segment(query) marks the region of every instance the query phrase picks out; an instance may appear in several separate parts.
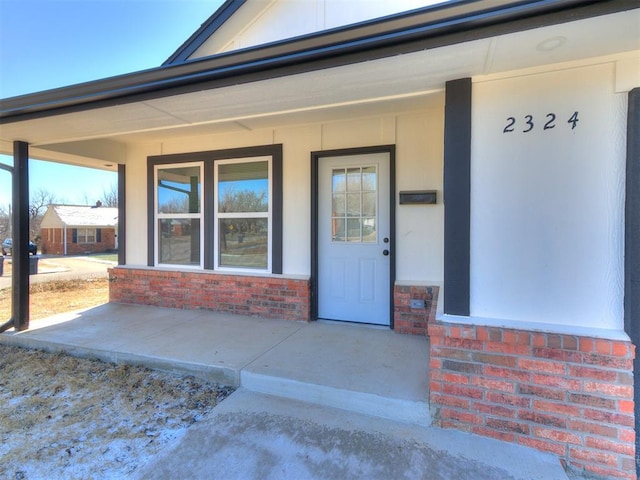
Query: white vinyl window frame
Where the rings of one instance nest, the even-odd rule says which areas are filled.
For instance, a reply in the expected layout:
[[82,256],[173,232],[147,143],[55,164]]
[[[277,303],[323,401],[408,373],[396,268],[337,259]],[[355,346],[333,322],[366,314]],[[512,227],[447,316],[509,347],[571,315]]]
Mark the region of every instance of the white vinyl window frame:
[[77,235],[76,240],[78,244],[91,244],[96,243],[97,233],[97,228],[77,228]]
[[[168,268],[177,269],[204,269],[204,241],[205,237],[204,218],[204,204],[203,200],[205,195],[204,162],[200,161],[196,162],[182,162],[167,164],[154,165],[154,226],[155,246],[154,251],[155,265]],[[200,172],[200,186],[201,192],[199,198],[199,213],[159,213],[158,202],[158,171],[176,168],[186,168],[188,167],[198,167]],[[199,265],[185,264],[178,264],[160,263],[159,255],[160,251],[161,233],[159,230],[159,224],[162,219],[200,219],[200,238]]]
[[[273,226],[273,167],[272,156],[258,156],[254,157],[249,157],[225,159],[216,160],[214,167],[214,177],[213,182],[215,195],[214,196],[214,229],[215,233],[214,238],[214,270],[229,272],[241,272],[270,273],[272,268]],[[268,212],[237,212],[233,213],[219,212],[218,184],[219,178],[218,170],[221,165],[262,162],[267,162],[268,168]],[[220,265],[219,233],[218,229],[220,219],[233,219],[235,218],[267,218],[268,231],[267,252],[267,267],[263,269],[228,266]]]

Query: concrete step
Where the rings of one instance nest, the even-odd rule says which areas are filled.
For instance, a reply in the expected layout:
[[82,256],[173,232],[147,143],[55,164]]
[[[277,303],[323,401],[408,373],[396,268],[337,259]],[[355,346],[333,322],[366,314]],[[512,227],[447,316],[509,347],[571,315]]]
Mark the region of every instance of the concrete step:
[[241,370],[240,385],[247,390],[404,422],[421,425],[430,425],[431,421],[428,400],[428,341],[423,337],[400,335],[386,329],[369,328],[359,325],[327,323],[317,322],[297,331]]
[[322,406],[337,408],[358,413],[417,425],[430,426],[431,420],[428,403],[424,401],[407,400],[399,398],[392,398],[369,393],[305,382],[279,377],[259,374],[244,370],[241,374],[241,386],[246,390],[314,404]]

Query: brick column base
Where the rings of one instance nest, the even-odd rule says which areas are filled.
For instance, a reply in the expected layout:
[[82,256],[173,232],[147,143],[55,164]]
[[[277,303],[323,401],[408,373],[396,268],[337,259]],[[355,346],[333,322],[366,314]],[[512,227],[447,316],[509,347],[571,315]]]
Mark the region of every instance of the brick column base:
[[430,322],[428,329],[430,340],[430,400],[435,424],[520,444],[558,455],[567,468],[607,478],[635,479],[635,447],[633,373],[632,369],[635,347],[630,342],[597,338],[503,328],[436,322]]
[[189,272],[115,267],[109,270],[110,287],[109,292],[110,302],[136,304],[185,309],[203,309],[254,316],[306,321],[310,321],[310,283],[308,279],[293,279],[281,277],[267,277],[231,275],[208,272]]
[[[394,332],[427,336],[427,331],[428,323],[435,321],[435,317],[437,310],[437,303],[439,287],[435,286],[394,285]],[[417,301],[418,305],[412,306],[411,300]]]

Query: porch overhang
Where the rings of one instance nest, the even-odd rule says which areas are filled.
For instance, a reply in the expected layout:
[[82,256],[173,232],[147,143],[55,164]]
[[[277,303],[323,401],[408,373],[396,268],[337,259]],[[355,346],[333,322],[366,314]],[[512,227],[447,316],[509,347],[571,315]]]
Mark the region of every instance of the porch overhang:
[[13,140],[30,143],[30,157],[113,170],[126,162],[126,144],[213,133],[251,130],[351,116],[366,116],[371,112],[395,112],[410,109],[444,89],[445,82],[454,78],[475,77],[563,62],[579,62],[583,59],[631,52],[638,49],[639,10],[633,1],[600,2],[567,0],[514,2],[497,0],[488,2],[459,1],[295,39],[117,77],[3,100],[0,104],[0,153],[9,153]]

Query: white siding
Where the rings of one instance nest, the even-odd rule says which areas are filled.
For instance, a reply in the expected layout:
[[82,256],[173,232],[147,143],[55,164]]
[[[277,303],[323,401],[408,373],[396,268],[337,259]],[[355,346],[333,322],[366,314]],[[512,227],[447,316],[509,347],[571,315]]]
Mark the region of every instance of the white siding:
[[[471,259],[471,314],[476,317],[622,330],[624,184],[626,114],[625,95],[615,93],[615,63],[605,64],[515,77],[473,84]],[[515,118],[512,132],[503,133],[509,117]],[[579,121],[574,129],[568,121],[577,110]],[[555,113],[554,128],[543,128]],[[532,116],[533,128],[526,123],[527,115]]]
[[235,22],[233,17],[225,24],[190,57],[192,59],[199,58],[219,53],[263,44],[360,22],[418,8],[428,5],[442,2],[437,0],[265,0],[250,0],[250,6],[253,13],[249,18],[245,18],[246,4],[235,15],[245,23]]
[[140,146],[130,151],[127,167],[127,260],[129,265],[145,265],[147,260],[146,247],[147,232],[146,187],[146,158],[150,155],[167,154],[235,148],[275,143],[283,144],[283,178],[284,200],[283,223],[283,274],[310,275],[310,253],[311,151],[392,144],[396,144],[397,152],[396,170],[397,174],[396,190],[438,189],[439,205],[396,206],[397,222],[397,280],[403,281],[442,282],[443,265],[442,149],[443,113],[442,99],[440,94],[429,108],[396,116],[390,115],[278,128],[232,134],[202,136],[164,142],[160,145]]

